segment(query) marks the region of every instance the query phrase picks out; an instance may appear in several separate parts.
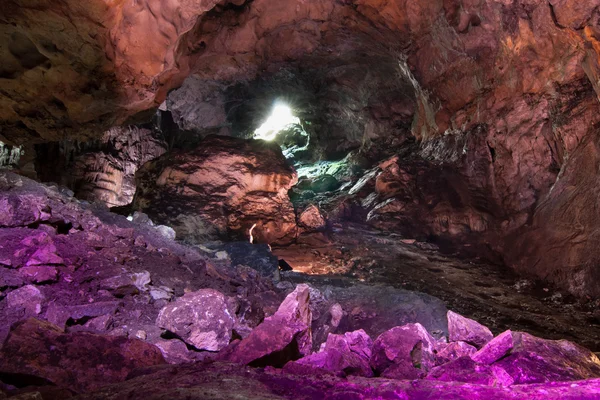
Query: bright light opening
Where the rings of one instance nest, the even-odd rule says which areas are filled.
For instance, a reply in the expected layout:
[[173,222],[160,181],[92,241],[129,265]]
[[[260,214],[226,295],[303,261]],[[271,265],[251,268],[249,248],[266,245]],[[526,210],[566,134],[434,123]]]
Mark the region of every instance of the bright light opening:
[[294,116],[289,106],[280,103],[275,105],[271,114],[267,120],[254,132],[254,139],[262,139],[268,141],[272,141],[277,135],[281,131],[290,125],[296,124],[300,124],[299,118]]

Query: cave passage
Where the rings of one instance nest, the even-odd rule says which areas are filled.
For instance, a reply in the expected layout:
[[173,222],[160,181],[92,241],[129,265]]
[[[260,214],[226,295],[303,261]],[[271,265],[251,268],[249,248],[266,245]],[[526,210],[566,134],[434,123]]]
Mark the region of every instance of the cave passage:
[[0,399],[231,399],[370,399],[374,398],[533,399],[600,399],[600,167],[600,40],[600,2],[520,0],[511,1],[247,0],[88,2],[84,8],[70,0],[34,4],[21,0],[4,0],[0,21],[0,274]]

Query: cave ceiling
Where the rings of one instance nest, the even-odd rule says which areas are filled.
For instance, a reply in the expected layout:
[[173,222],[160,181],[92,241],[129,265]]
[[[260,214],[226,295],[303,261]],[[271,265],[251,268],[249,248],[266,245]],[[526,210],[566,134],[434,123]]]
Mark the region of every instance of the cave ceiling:
[[[362,71],[384,74],[387,82],[406,81],[416,84],[417,107],[413,132],[419,138],[438,135],[451,128],[463,128],[480,123],[496,124],[521,100],[530,103],[550,101],[563,91],[588,91],[583,95],[592,96],[591,88],[597,89],[599,73],[597,27],[599,1],[459,1],[455,0],[419,1],[364,0],[352,1],[218,1],[214,0],[174,1],[145,0],[80,2],[68,0],[54,2],[7,0],[0,7],[1,62],[0,73],[0,135],[3,141],[16,144],[98,136],[110,126],[147,120],[172,89],[180,86],[187,76],[194,74],[201,79],[225,83],[246,82],[290,64],[318,70],[351,86],[360,74],[331,73],[345,65],[360,65]],[[561,138],[568,150],[583,134],[576,132]],[[398,73],[391,77],[383,64],[395,65]],[[548,111],[561,106],[549,104]]]

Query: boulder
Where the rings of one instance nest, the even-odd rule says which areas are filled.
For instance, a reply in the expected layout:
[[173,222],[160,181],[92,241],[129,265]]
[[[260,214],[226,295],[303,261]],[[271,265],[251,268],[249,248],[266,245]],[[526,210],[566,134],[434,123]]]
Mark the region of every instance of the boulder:
[[195,242],[205,241],[209,238],[233,234],[248,239],[250,228],[256,224],[253,233],[254,241],[264,243],[281,243],[292,240],[296,234],[296,217],[287,192],[297,181],[297,175],[293,168],[288,165],[277,144],[258,140],[245,140],[231,137],[207,136],[196,149],[185,151],[173,151],[145,165],[138,172],[136,176],[138,191],[136,195],[135,207],[147,213],[153,221],[174,227],[178,238]]
[[97,335],[91,333],[81,332],[66,334],[58,327],[49,323],[35,319],[28,319],[14,325],[0,353],[0,373],[26,375],[42,378],[56,385],[65,387],[77,392],[91,391],[108,384],[124,381],[128,374],[135,369],[166,363],[159,349],[152,345],[139,340]]
[[348,332],[343,335],[330,334],[321,351],[287,364],[286,368],[293,368],[293,363],[309,366],[336,374],[341,373],[348,375],[356,375],[368,377],[373,376],[373,372],[369,364],[371,353],[372,339],[362,330],[357,331]]
[[230,309],[230,305],[225,296],[217,290],[211,289],[202,289],[194,292],[188,293],[162,308],[156,320],[156,325],[176,335],[188,344],[200,350],[219,351],[228,345],[232,337],[232,330],[235,323],[235,310]]
[[219,251],[224,251],[226,254],[225,258],[230,260],[232,266],[243,265],[250,267],[259,272],[262,276],[271,278],[278,268],[278,259],[271,251],[267,244],[256,243],[254,244],[247,241],[230,242],[214,247],[217,256],[220,256]]
[[309,354],[312,346],[311,323],[312,317],[309,306],[310,292],[308,285],[300,283],[295,290],[286,297],[275,314],[267,318],[250,333],[248,337],[239,342],[224,358],[229,361],[259,366],[266,365],[283,366],[289,361]]
[[511,376],[515,384],[539,383],[578,380],[600,377],[600,361],[594,353],[580,346],[565,340],[552,340],[542,339],[523,332],[513,332],[509,330],[502,333],[487,344],[480,350],[471,356],[474,361],[483,364],[501,367]]
[[316,231],[324,229],[326,226],[326,221],[318,207],[314,205],[310,205],[299,214],[298,221],[299,225],[303,230],[308,231]]
[[473,345],[478,348],[480,348],[494,338],[492,332],[486,327],[471,319],[462,316],[454,312],[449,310],[447,314],[448,324],[449,340],[453,342],[456,341],[463,341]]
[[420,323],[415,323],[393,328],[381,334],[374,342],[370,362],[371,367],[377,372],[386,377],[398,379],[414,379],[423,377],[435,365],[435,356],[434,352],[436,345],[435,340]]
[[431,380],[454,382],[461,382],[484,385],[495,386],[509,386],[514,383],[512,378],[503,368],[496,366],[491,366],[479,364],[474,361],[468,356],[464,356],[440,366],[434,367],[425,378]]
[[482,348],[471,356],[473,360],[479,363],[490,365],[504,356],[510,351],[511,351],[514,345],[514,337],[515,333],[509,330],[502,333],[489,342]]
[[508,354],[492,364],[502,368],[514,379],[515,384],[543,383],[581,380],[600,377],[600,361],[594,353],[574,343],[564,340],[548,340],[539,338],[523,332],[517,332],[512,334],[513,340],[513,345]]
[[162,354],[166,361],[170,364],[179,364],[194,361],[202,357],[198,356],[203,353],[194,352],[188,349],[185,343],[177,339],[165,340],[162,339],[152,343],[159,348]]
[[437,365],[444,364],[464,356],[469,356],[477,352],[477,348],[465,342],[457,341],[458,342],[444,343],[438,343],[437,347],[436,362]]

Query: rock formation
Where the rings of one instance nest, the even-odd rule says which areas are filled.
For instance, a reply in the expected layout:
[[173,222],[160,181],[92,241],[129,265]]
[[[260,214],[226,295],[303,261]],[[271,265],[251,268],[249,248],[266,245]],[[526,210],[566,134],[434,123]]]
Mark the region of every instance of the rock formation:
[[254,226],[252,233],[254,242],[270,243],[291,241],[296,233],[296,220],[294,211],[287,192],[297,181],[296,173],[286,162],[280,150],[276,145],[261,141],[252,141],[225,137],[211,136],[202,141],[199,147],[191,151],[173,152],[146,165],[136,175],[138,190],[134,206],[148,214],[155,221],[172,226],[181,238],[217,237],[232,232],[249,239],[250,229]]
[[[272,263],[259,254],[248,253],[257,269],[233,264],[227,251],[180,245],[151,225],[129,220],[59,192],[55,186],[46,186],[5,171],[0,174],[0,204],[3,210],[0,226],[0,338],[0,393],[3,397],[20,395],[41,398],[75,398],[98,399],[127,396],[136,399],[159,395],[177,399],[200,393],[222,399],[241,394],[249,398],[311,398],[334,394],[366,399],[392,390],[400,398],[443,390],[456,398],[503,396],[539,398],[539,394],[586,399],[598,397],[600,362],[594,353],[570,341],[541,339],[525,332],[507,331],[493,338],[485,326],[451,311],[445,313],[443,304],[430,296],[394,288],[338,283],[327,278],[316,279],[317,286],[291,283],[302,276],[294,272],[281,273],[278,279],[260,275],[260,262]],[[483,346],[479,350],[464,341]]]

